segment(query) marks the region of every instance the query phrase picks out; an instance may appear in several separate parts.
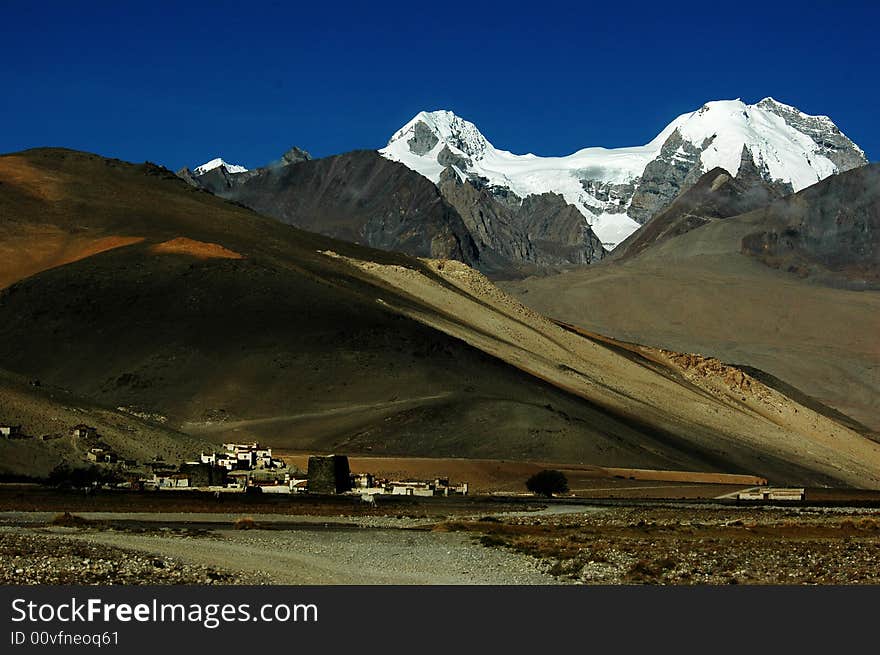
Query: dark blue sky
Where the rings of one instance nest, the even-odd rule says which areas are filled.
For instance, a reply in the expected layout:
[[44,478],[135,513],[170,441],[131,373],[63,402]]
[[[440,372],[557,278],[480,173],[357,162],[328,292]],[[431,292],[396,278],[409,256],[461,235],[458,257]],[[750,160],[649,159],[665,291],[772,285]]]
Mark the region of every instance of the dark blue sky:
[[610,147],[644,144],[678,114],[696,109],[707,100],[741,97],[749,103],[769,95],[809,113],[827,114],[875,160],[880,157],[878,35],[880,3],[740,2],[537,2],[521,3],[405,2],[139,2],[35,2],[0,0],[1,153],[41,145],[66,146],[135,161],[151,160],[173,168],[198,164],[217,155],[252,168],[276,158],[290,145],[299,145],[317,156],[384,145],[390,135],[420,109],[447,108],[475,122],[494,145],[515,151],[558,156],[592,144]]

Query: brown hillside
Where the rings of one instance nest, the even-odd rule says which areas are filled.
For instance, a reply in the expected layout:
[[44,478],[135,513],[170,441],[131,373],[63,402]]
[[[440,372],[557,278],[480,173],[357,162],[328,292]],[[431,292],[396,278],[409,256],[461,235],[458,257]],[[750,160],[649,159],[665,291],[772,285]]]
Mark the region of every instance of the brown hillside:
[[[162,168],[132,165],[72,151],[40,150],[15,155],[60,181],[61,201],[40,200],[0,183],[5,234],[47,224],[96,238],[135,235],[144,240],[33,274],[0,292],[0,365],[69,390],[101,407],[136,407],[140,412],[167,416],[167,426],[216,440],[255,439],[292,450],[333,450],[391,455],[500,458],[580,463],[614,467],[748,473],[778,481],[880,487],[880,446],[840,423],[783,395],[741,397],[711,376],[708,381],[689,377],[675,363],[560,327],[504,295],[483,276],[458,262],[416,259],[348,244],[294,229],[194,189]],[[178,252],[155,256],[153,246],[183,238],[242,256],[202,258]]]
[[[880,339],[880,292],[868,289],[855,279],[827,278],[831,270],[821,264],[819,257],[830,263],[855,247],[853,224],[877,211],[878,186],[866,184],[868,179],[877,179],[876,166],[842,173],[760,210],[712,222],[648,247],[638,256],[548,278],[507,284],[503,287],[545,314],[617,338],[684,352],[695,352],[759,370],[848,415],[875,431],[880,431]],[[797,234],[810,235],[832,220],[838,210],[848,218],[840,223],[838,237],[829,229],[820,248],[806,235],[803,248],[797,240],[780,261],[803,263],[805,275],[790,273],[785,265],[776,270],[761,262],[762,256],[742,253],[750,235],[782,233],[788,224],[804,224]],[[876,232],[865,231],[860,242],[862,263],[875,246]],[[840,267],[835,276],[859,272]]]

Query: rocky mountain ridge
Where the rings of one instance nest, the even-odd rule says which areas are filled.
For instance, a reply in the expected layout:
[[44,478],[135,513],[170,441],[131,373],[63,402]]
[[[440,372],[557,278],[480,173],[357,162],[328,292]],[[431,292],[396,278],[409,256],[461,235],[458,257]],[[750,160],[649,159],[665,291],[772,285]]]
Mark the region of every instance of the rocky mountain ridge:
[[444,168],[455,166],[463,175],[500,196],[517,202],[529,195],[555,191],[582,213],[587,223],[608,249],[612,249],[711,169],[719,166],[735,177],[742,165],[756,169],[764,181],[791,194],[833,174],[867,164],[866,155],[825,116],[811,116],[769,97],[749,106],[740,100],[710,102],[693,112],[679,116],[645,146],[610,149],[586,148],[564,157],[540,157],[533,154],[518,155],[494,147],[474,124],[448,111],[421,112],[394,134],[381,153],[388,158],[399,161],[437,183]]
[[376,248],[397,251],[416,256],[457,259],[494,276],[513,277],[559,270],[570,266],[596,263],[607,254],[578,211],[557,194],[547,193],[509,202],[460,172],[454,162],[445,167],[436,185],[413,171],[372,151],[357,151],[316,160],[294,147],[276,163],[251,171],[235,173],[219,165],[198,176],[188,169],[177,172],[188,183],[300,228]]

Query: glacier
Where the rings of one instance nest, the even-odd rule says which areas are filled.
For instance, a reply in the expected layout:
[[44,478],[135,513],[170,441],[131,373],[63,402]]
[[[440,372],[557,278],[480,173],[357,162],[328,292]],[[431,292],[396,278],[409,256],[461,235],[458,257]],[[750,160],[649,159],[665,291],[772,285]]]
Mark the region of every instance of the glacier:
[[401,163],[437,184],[446,166],[453,166],[457,173],[508,197],[510,191],[521,200],[529,195],[555,191],[577,208],[608,250],[614,248],[668,202],[705,172],[719,166],[736,176],[744,157],[749,157],[764,178],[794,192],[836,173],[868,162],[863,151],[842,134],[828,116],[811,116],[769,97],[750,105],[739,99],[708,102],[695,111],[678,116],[646,145],[620,148],[588,147],[562,157],[543,157],[532,154],[517,154],[494,147],[474,124],[447,110],[421,111],[394,134],[380,153],[387,158]]

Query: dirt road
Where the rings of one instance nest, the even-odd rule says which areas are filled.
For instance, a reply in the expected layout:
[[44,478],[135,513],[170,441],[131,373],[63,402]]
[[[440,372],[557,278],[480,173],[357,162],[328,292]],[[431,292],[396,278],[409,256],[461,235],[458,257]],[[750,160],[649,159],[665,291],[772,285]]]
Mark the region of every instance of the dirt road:
[[[48,540],[73,540],[168,558],[186,565],[210,568],[228,572],[246,583],[304,584],[554,584],[556,579],[544,572],[545,566],[527,555],[483,547],[472,535],[446,532],[434,532],[418,528],[419,520],[382,517],[319,517],[259,516],[253,517],[265,528],[245,531],[232,529],[232,517],[221,515],[146,515],[119,513],[88,514],[91,525],[81,528],[45,527],[52,517],[44,513],[7,512],[0,516],[0,523],[7,524],[0,533],[23,534]],[[180,529],[184,520],[189,520],[192,529]],[[291,525],[291,518],[296,518],[296,528]]]

